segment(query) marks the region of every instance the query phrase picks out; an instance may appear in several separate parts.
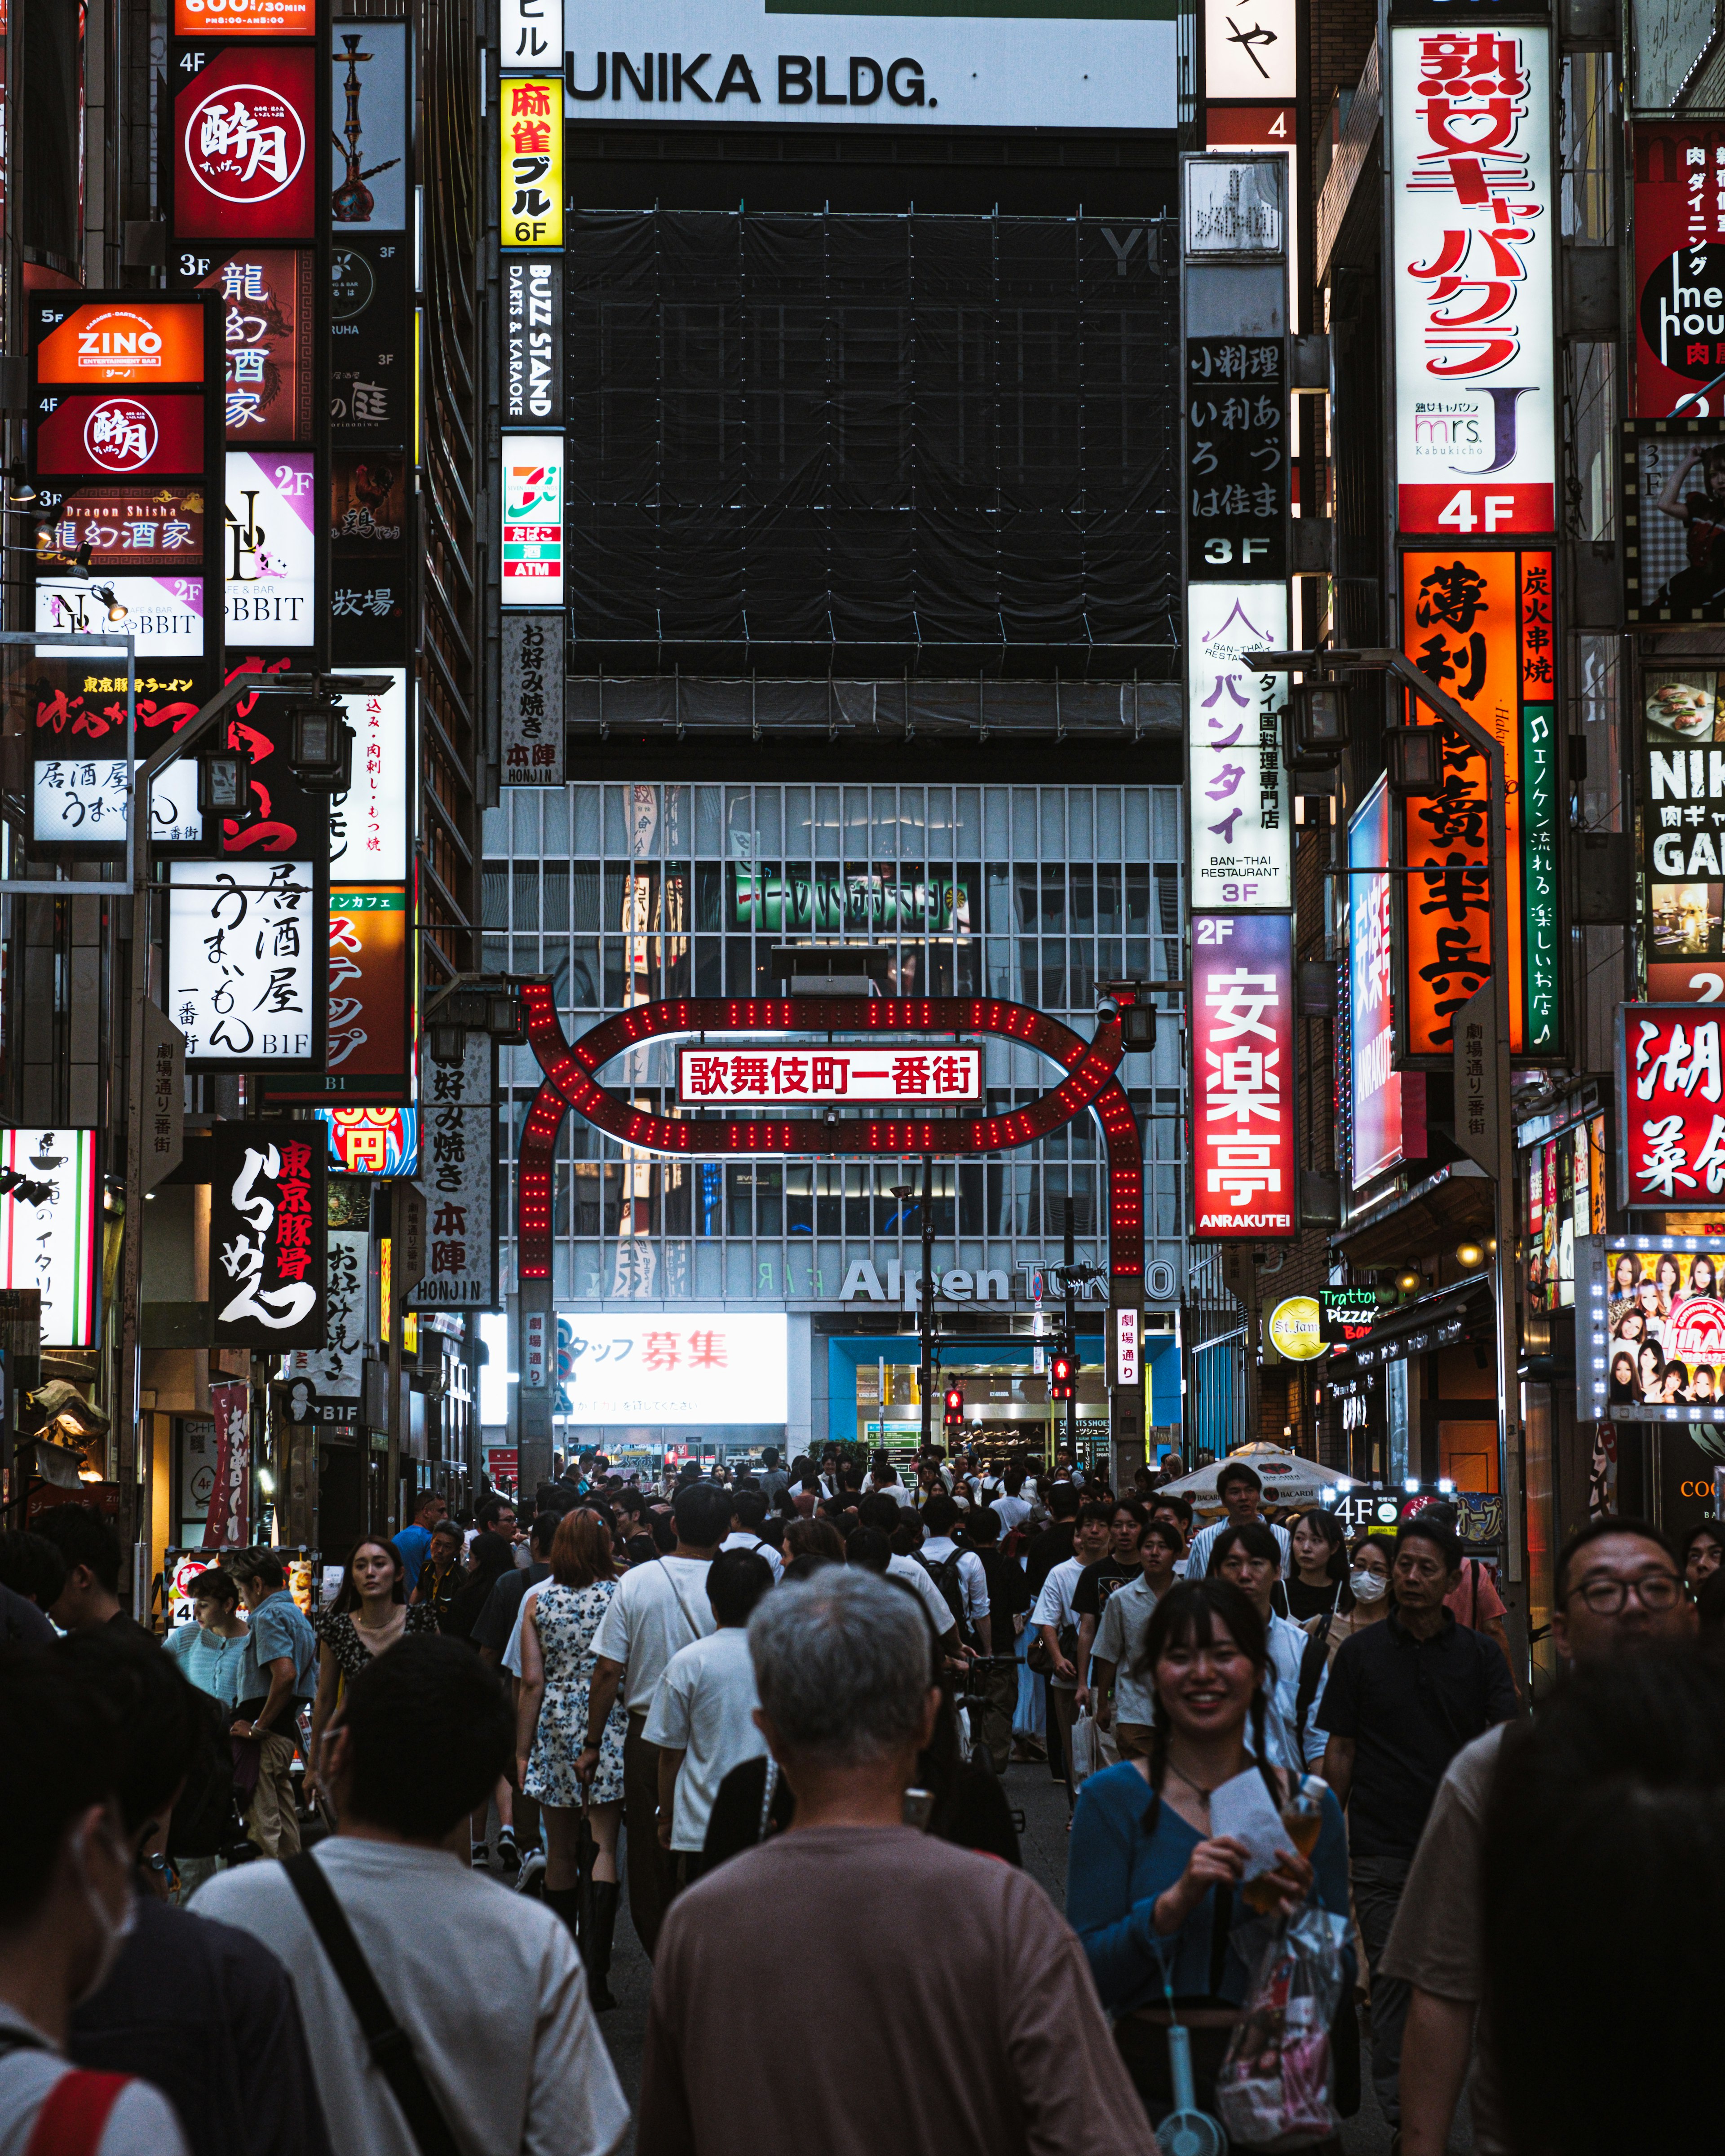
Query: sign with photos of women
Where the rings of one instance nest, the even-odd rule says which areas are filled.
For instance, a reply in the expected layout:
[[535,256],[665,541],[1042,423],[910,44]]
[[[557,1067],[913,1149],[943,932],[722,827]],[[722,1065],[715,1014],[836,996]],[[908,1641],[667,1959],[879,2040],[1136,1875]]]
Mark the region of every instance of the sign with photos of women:
[[1593,1236],[1577,1240],[1577,1272],[1588,1337],[1578,1408],[1583,1419],[1702,1423],[1725,1421],[1725,1234],[1715,1237]]

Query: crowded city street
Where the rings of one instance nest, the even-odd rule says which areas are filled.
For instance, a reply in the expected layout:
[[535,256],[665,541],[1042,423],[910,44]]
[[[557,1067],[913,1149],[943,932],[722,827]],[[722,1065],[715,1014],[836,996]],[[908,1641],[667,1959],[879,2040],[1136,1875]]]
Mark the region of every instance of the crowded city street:
[[1703,2143],[1725,1865],[1725,5],[1720,0],[0,0],[0,2156],[1630,2156]]

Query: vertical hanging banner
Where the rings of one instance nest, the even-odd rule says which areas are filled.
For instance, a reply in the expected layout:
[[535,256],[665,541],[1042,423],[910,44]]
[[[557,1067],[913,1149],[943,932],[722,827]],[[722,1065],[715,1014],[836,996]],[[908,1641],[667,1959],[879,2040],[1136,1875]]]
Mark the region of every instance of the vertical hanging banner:
[[500,0],[499,64],[506,74],[520,71],[543,73],[562,68],[564,49],[563,0]]
[[1392,983],[1394,945],[1390,861],[1391,813],[1386,779],[1380,778],[1350,821],[1348,829],[1348,1002],[1349,1157],[1352,1188],[1356,1191],[1402,1160],[1423,1158],[1426,1149],[1425,1075],[1394,1068],[1394,998]]
[[505,75],[499,86],[500,124],[501,244],[505,248],[562,249],[564,243],[563,151],[564,147],[564,82],[561,74],[534,78]]
[[321,1346],[325,1341],[327,1260],[326,1158],[316,1125],[281,1122],[215,1122],[211,1132],[211,1188],[208,1258],[214,1346],[271,1349]]
[[1545,28],[1456,21],[1396,26],[1390,30],[1390,219],[1395,353],[1395,471],[1399,530],[1466,539],[1472,535],[1551,533],[1555,528],[1558,365],[1554,351],[1553,263],[1557,219],[1550,131],[1550,33]]
[[1635,323],[1635,362],[1631,416],[1655,419],[1672,417],[1681,403],[1685,418],[1706,418],[1725,411],[1725,124],[1702,121],[1637,121],[1633,128]]
[[507,425],[560,425],[563,421],[562,346],[563,322],[561,260],[557,258],[506,258],[503,260],[504,315],[503,424]]
[[1188,590],[1188,654],[1190,900],[1194,908],[1221,906],[1259,909],[1293,905],[1292,852],[1287,778],[1280,749],[1288,702],[1288,677],[1283,673],[1254,673],[1244,662],[1246,651],[1285,648],[1287,637],[1287,596],[1285,584],[1192,583]]
[[562,435],[506,435],[503,439],[503,474],[501,585],[503,606],[561,607],[564,598],[564,445]]
[[503,619],[501,702],[502,783],[506,786],[562,786],[565,783],[563,698],[565,618],[562,614],[510,613]]
[[204,1549],[244,1548],[249,1544],[250,1439],[249,1385],[242,1381],[211,1385],[210,1397],[216,1440],[214,1480],[208,1502],[203,1544]]
[[1292,918],[1288,914],[1194,914],[1191,966],[1193,1145],[1195,1191],[1193,1234],[1200,1238],[1289,1239],[1297,1232]]
[[496,1308],[494,1149],[495,1122],[495,1050],[489,1035],[468,1033],[460,1065],[446,1065],[430,1060],[422,1068],[421,1178],[428,1212],[425,1270],[408,1300],[416,1310]]
[[[1465,554],[1406,553],[1402,558],[1404,653],[1502,744],[1507,783],[1507,822],[1512,1042],[1514,1055],[1537,1057],[1557,1054],[1561,1043],[1553,557],[1548,552],[1476,552]],[[1407,882],[1398,1025],[1404,1056],[1432,1070],[1448,1067],[1454,1014],[1492,975],[1487,864],[1488,808],[1486,763],[1451,727],[1443,725],[1442,788],[1435,798],[1409,799],[1401,809]],[[1440,724],[1423,704],[1409,711],[1418,724]]]

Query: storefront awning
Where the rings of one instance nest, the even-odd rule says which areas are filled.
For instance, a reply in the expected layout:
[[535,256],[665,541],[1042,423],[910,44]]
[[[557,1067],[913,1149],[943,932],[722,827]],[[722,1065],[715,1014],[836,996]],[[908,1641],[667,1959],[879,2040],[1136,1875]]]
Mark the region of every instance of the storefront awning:
[[1476,1326],[1490,1323],[1494,1302],[1488,1277],[1481,1273],[1454,1286],[1403,1305],[1376,1322],[1364,1337],[1353,1343],[1352,1358],[1360,1369],[1378,1368],[1391,1362],[1457,1343],[1468,1337]]
[[1465,1239],[1483,1240],[1493,1232],[1492,1184],[1476,1163],[1466,1161],[1446,1165],[1406,1191],[1373,1206],[1330,1239],[1332,1247],[1357,1267],[1411,1261],[1429,1252],[1447,1249]]

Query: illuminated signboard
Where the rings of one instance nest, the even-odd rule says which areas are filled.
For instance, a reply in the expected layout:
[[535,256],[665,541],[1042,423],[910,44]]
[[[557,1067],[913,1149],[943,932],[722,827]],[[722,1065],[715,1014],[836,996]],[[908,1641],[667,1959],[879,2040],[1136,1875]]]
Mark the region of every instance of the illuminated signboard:
[[132,486],[115,483],[83,486],[66,495],[38,489],[43,512],[38,542],[38,564],[47,567],[53,554],[74,555],[84,543],[91,546],[91,562],[105,569],[169,569],[202,559],[204,537],[204,496],[202,485]]
[[223,857],[219,860],[172,860],[168,865],[167,1011],[186,1037],[187,1068],[249,1070],[261,1067],[321,1066],[326,1026],[321,875],[305,861]]
[[1628,1004],[1617,1008],[1616,1073],[1619,1109],[1620,1198],[1626,1208],[1667,1209],[1702,1204],[1725,1195],[1725,1063],[1722,1063],[1722,1019],[1701,1005]]
[[1712,1424],[1725,1419],[1725,1296],[1721,1291],[1725,1260],[1725,1236],[1592,1235],[1577,1240],[1578,1413],[1584,1419]]
[[[1509,791],[1507,814],[1512,1046],[1516,1055],[1551,1055],[1560,1044],[1554,661],[1551,555],[1543,552],[1481,552],[1471,553],[1408,553],[1402,557],[1404,649],[1410,660],[1502,744]],[[1408,868],[1399,1015],[1404,1055],[1448,1068],[1454,1013],[1491,978],[1486,766],[1453,729],[1445,726],[1441,792],[1433,798],[1409,798],[1402,812]],[[1423,703],[1410,713],[1420,724],[1437,723]]]
[[116,575],[102,585],[127,612],[119,624],[110,619],[110,603],[86,585],[39,583],[35,593],[35,628],[55,633],[111,636],[118,633],[134,636],[136,658],[198,658],[204,651],[204,584],[202,577],[170,578]]
[[1348,824],[1348,1012],[1351,1183],[1355,1191],[1403,1159],[1425,1156],[1425,1075],[1394,1069],[1392,907],[1389,865],[1391,821],[1387,783],[1381,778]]
[[95,394],[74,393],[40,400],[33,431],[34,470],[48,475],[130,480],[156,475],[182,475],[201,470],[204,455],[204,407],[201,397],[121,391]]
[[551,78],[505,77],[499,85],[500,118],[501,238],[503,247],[561,248],[563,244],[564,198],[563,195],[564,83],[560,74]]
[[105,301],[78,306],[41,339],[35,354],[36,378],[39,384],[97,388],[126,385],[145,388],[203,382],[205,316],[201,305],[143,300],[122,305]]
[[411,1177],[418,1172],[419,1155],[417,1112],[411,1106],[320,1108],[314,1112],[326,1129],[331,1163],[349,1174]]
[[1295,1122],[1292,923],[1289,915],[1240,913],[1193,916],[1192,1056],[1194,1234],[1200,1238],[1284,1238],[1295,1235],[1297,1167]]
[[563,603],[563,519],[564,447],[562,435],[509,435],[503,438],[502,602],[505,605],[561,606]]
[[1324,1287],[1317,1290],[1320,1337],[1326,1343],[1340,1349],[1367,1337],[1380,1308],[1396,1301],[1393,1291],[1369,1287]]
[[1191,896],[1194,907],[1285,908],[1293,905],[1291,819],[1280,740],[1289,696],[1286,674],[1251,672],[1243,662],[1245,651],[1286,647],[1288,620],[1286,588],[1284,584],[1193,582],[1188,588],[1189,644],[1188,657]]
[[310,250],[259,248],[231,257],[201,281],[220,296],[224,355],[224,423],[228,444],[305,440],[311,434],[314,400],[312,283],[315,258]]
[[225,609],[230,644],[311,645],[316,633],[316,503],[313,455],[309,451],[280,451],[257,454],[230,449],[226,457],[226,540]]
[[571,1328],[567,1343],[560,1338],[557,1358],[558,1415],[582,1424],[778,1424],[787,1418],[788,1320],[783,1313],[681,1311],[673,1314],[575,1315],[562,1322]]
[[895,1048],[873,1050],[830,1046],[809,1050],[703,1046],[681,1048],[678,1058],[678,1098],[685,1105],[722,1103],[781,1105],[789,1102],[910,1100],[925,1103],[980,1101],[983,1095],[981,1051],[965,1048]]
[[1550,138],[1549,31],[1487,20],[1398,26],[1390,31],[1392,258],[1395,343],[1395,448],[1399,529],[1465,541],[1473,534],[1548,534],[1555,529],[1556,357],[1554,353],[1553,261],[1558,218]]
[[[222,46],[177,94],[174,107],[175,193],[173,222],[176,241],[199,238],[237,241],[312,239],[320,165],[311,149],[316,135],[316,54],[312,47],[285,45]],[[193,51],[182,55],[187,61],[202,56]]]
[[810,931],[836,933],[870,927],[887,934],[970,933],[969,886],[959,881],[895,880],[878,875],[801,875],[793,870],[755,870],[734,866],[726,869],[730,882],[729,923],[737,929],[771,933]]
[[174,0],[174,28],[176,35],[185,37],[219,35],[223,38],[311,37],[316,29],[316,0]]
[[1725,126],[1714,122],[1637,121],[1633,128],[1636,323],[1633,416],[1666,418],[1686,399],[1688,413],[1703,418],[1722,408],[1717,378],[1725,372],[1725,208],[1719,179],[1725,168]]
[[330,864],[333,875],[372,881],[394,881],[405,878],[410,827],[410,749],[405,668],[375,669],[391,676],[393,687],[380,695],[347,696],[344,708],[355,735],[352,784],[348,793],[335,796],[331,803]]
[[41,1294],[41,1338],[44,1347],[89,1346],[96,1339],[95,1267],[101,1242],[101,1224],[96,1202],[97,1132],[57,1127],[0,1131],[0,1165],[41,1194],[33,1199],[21,1188],[0,1198],[0,1286],[8,1290],[37,1290]]
[[1725,684],[1716,668],[1697,665],[1642,672],[1640,690],[1643,721],[1638,749],[1643,875],[1646,877],[1648,942],[1646,984],[1650,1001],[1712,1003],[1725,996]]

